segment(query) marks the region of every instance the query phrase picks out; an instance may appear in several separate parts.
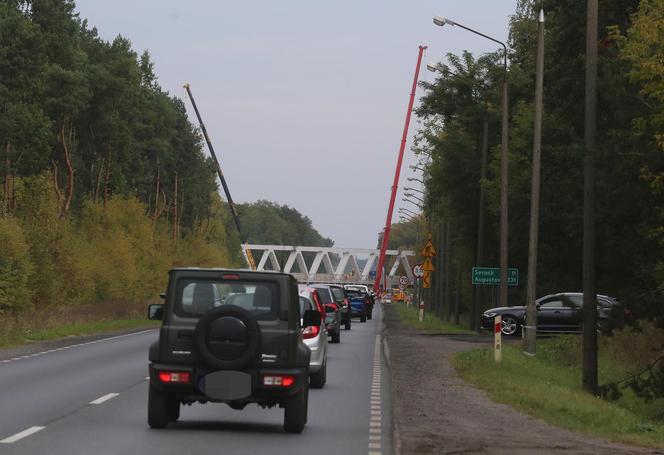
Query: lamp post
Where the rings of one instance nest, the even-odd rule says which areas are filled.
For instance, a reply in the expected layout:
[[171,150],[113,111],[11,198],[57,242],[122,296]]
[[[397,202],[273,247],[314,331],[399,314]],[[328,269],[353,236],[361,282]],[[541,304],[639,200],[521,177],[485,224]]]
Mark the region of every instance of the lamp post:
[[404,193],[404,195],[406,198],[411,197],[417,200],[423,204],[426,202],[421,198],[412,193]]
[[506,45],[502,42],[489,36],[446,18],[437,15],[433,20],[434,24],[440,26],[448,25],[453,26],[457,26],[501,45],[504,50],[504,69],[502,93],[502,106],[501,115],[502,119],[501,142],[501,175],[500,208],[500,306],[508,306],[507,292],[508,288],[507,281],[508,255],[508,178],[508,97],[507,66],[507,50]]
[[418,182],[422,184],[424,184],[425,183],[421,180],[413,177],[409,177],[408,176],[407,181],[414,182],[412,181]]
[[422,194],[424,194],[426,193],[422,190],[416,188],[408,187],[404,187],[404,190],[409,191],[415,191]]
[[414,205],[421,210],[423,210],[423,206],[417,203],[412,200],[407,198],[405,198],[401,199],[405,202],[408,202]]
[[400,207],[402,208],[399,208],[399,212],[400,212],[407,215],[415,217],[419,217],[422,215],[419,213],[417,213],[410,210],[404,207]]

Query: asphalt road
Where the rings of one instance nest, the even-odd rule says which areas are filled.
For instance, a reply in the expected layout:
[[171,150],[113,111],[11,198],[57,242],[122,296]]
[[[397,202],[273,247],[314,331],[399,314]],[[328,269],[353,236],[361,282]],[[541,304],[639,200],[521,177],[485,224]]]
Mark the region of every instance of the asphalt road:
[[147,425],[147,347],[157,336],[156,330],[114,337],[21,358],[0,361],[0,454],[191,454],[392,454],[390,443],[389,387],[380,341],[381,316],[379,305],[375,306],[373,320],[364,323],[354,320],[351,332],[342,331],[341,345],[330,345],[328,361],[328,382],[322,390],[310,390],[308,424],[301,435],[286,434],[282,429],[283,409],[262,409],[253,404],[238,412],[223,404],[183,406],[180,420],[163,430],[151,430]]

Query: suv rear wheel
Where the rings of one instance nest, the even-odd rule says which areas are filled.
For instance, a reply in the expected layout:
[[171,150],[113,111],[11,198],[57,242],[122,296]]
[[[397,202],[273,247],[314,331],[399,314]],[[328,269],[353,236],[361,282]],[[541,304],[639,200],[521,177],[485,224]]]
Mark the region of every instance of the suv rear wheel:
[[180,404],[176,395],[166,393],[158,390],[151,386],[149,387],[148,406],[148,423],[151,428],[164,428],[170,421],[174,421],[179,418]]
[[308,384],[305,384],[296,394],[288,398],[285,405],[284,416],[284,428],[287,433],[301,433],[303,430],[307,420]]

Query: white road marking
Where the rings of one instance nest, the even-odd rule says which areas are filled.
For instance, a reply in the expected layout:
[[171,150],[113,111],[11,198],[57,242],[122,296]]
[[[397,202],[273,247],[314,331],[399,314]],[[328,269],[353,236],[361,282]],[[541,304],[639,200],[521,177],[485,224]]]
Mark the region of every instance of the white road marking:
[[17,357],[5,360],[0,361],[0,363],[7,363],[20,360],[39,356],[51,353],[90,345],[119,339],[127,337],[146,333],[151,332],[156,329],[150,329],[137,332],[130,333],[101,339],[83,343],[75,344],[57,348],[36,353]]
[[0,443],[7,444],[13,443],[19,440],[29,436],[40,431],[46,427],[40,426],[34,426],[15,434],[0,441]]
[[368,455],[381,455],[382,441],[382,416],[381,387],[382,383],[381,376],[381,355],[380,350],[381,348],[380,335],[376,335],[375,340],[373,371],[371,390],[369,432]]
[[96,405],[101,404],[119,395],[119,393],[109,393],[105,395],[94,400],[89,403],[90,404]]

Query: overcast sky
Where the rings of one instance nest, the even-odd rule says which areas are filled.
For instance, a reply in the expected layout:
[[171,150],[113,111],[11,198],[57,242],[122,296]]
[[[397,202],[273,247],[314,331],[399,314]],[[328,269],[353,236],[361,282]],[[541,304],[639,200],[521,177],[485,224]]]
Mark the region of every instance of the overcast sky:
[[[139,53],[146,49],[151,53],[162,88],[184,99],[183,83],[189,82],[219,157],[234,200],[242,203],[265,199],[288,205],[308,216],[321,234],[332,238],[337,246],[373,248],[384,225],[419,44],[428,45],[419,79],[432,80],[434,74],[427,72],[424,64],[441,60],[446,53],[467,50],[478,54],[496,50],[495,44],[456,27],[436,27],[432,22],[433,15],[442,15],[503,41],[507,39],[509,15],[515,12],[516,0],[340,0],[328,1],[294,0],[271,1],[189,0],[77,0],[78,12],[109,41],[119,34],[129,39]],[[401,195],[406,177],[415,175],[407,166],[416,162],[408,142],[396,207],[402,206]],[[408,138],[412,137],[419,126],[414,116]],[[198,123],[187,99],[190,121]]]

